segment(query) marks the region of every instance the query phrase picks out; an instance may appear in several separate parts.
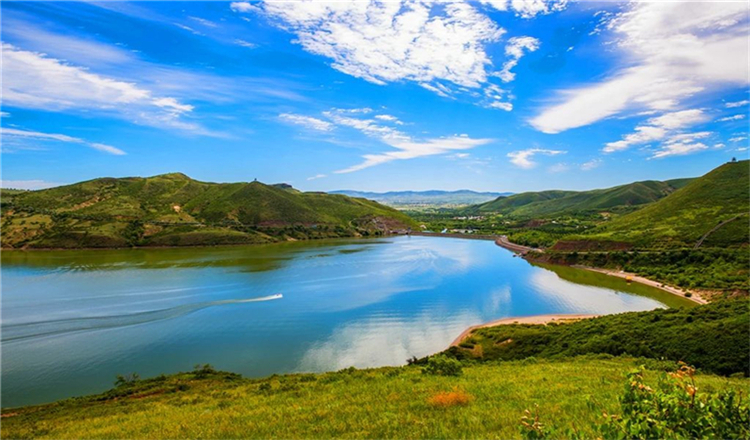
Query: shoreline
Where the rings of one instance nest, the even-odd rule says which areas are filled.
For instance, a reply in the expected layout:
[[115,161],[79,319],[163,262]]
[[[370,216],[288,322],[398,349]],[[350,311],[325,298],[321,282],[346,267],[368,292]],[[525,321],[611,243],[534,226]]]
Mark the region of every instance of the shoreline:
[[571,267],[599,273],[628,280],[632,282],[637,282],[641,284],[656,288],[669,293],[686,299],[702,305],[709,302],[698,293],[690,291],[691,296],[685,296],[686,290],[682,290],[644,277],[638,276],[637,274],[610,269],[599,268],[580,265],[574,265],[569,267]]
[[541,325],[545,325],[553,322],[560,323],[566,323],[603,316],[598,314],[548,314],[546,315],[536,315],[520,317],[512,317],[504,318],[477,325],[471,326],[465,330],[455,339],[451,343],[448,348],[457,346],[471,334],[475,330],[482,328],[492,327],[502,325],[522,324]]

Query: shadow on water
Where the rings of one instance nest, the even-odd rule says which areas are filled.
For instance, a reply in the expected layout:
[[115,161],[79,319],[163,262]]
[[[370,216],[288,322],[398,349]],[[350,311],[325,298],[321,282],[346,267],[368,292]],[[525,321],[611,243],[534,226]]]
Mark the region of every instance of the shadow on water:
[[340,254],[362,252],[372,248],[361,244],[373,245],[387,242],[375,239],[328,239],[322,240],[254,245],[205,247],[161,248],[151,248],[84,250],[37,250],[29,251],[17,250],[3,251],[0,255],[2,265],[9,268],[18,267],[45,269],[53,268],[64,271],[91,271],[136,269],[231,268],[241,272],[262,272],[278,270],[297,258],[301,254],[314,252],[319,249],[329,249],[333,243],[338,246],[355,245],[352,247],[339,250]]
[[660,302],[669,307],[692,307],[698,304],[686,298],[669,293],[657,288],[634,282],[629,282],[621,278],[583,269],[566,266],[534,263],[530,263],[531,265],[543,268],[551,271],[557,274],[561,279],[578,284],[591,286],[608,289],[620,292],[624,292],[653,299]]

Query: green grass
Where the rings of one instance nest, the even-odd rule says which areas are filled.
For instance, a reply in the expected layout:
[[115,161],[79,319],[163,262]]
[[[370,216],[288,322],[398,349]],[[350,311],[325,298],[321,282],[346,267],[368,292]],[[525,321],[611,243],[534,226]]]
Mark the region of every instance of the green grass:
[[636,182],[611,188],[577,192],[573,191],[556,191],[528,192],[500,198],[490,202],[473,207],[469,210],[483,212],[495,212],[519,218],[543,218],[559,216],[568,213],[607,210],[618,207],[627,206],[639,206],[654,202],[672,193],[684,185],[689,179],[680,179],[672,181],[663,182],[657,181],[648,181]]
[[[103,178],[45,190],[18,193],[3,199],[3,247],[56,248],[95,247],[119,247],[139,245],[169,246],[253,243],[298,239],[384,234],[394,229],[416,227],[416,223],[405,214],[372,201],[322,193],[304,193],[285,185],[266,185],[259,182],[222,184],[199,182],[179,173],[175,173],[145,178]],[[19,225],[23,221],[41,214],[48,216],[52,222],[44,225]]]
[[447,353],[460,359],[503,360],[516,360],[530,357],[549,358],[587,354],[629,355],[686,362],[702,370],[727,375],[738,373],[750,376],[748,324],[750,320],[750,300],[726,300],[692,308],[662,309],[646,312],[638,312],[609,315],[568,324],[534,325],[506,325],[476,329],[460,347],[452,347]]
[[[750,161],[746,160],[722,165],[703,176],[692,181],[679,190],[659,201],[630,214],[617,218],[584,237],[591,240],[621,241],[631,243],[639,248],[672,248],[693,247],[701,237],[723,221],[750,212]],[[727,231],[718,230],[715,245],[726,246],[739,246],[748,244],[748,221],[746,216],[726,225]],[[734,235],[730,235],[734,232],[741,232]],[[705,245],[711,245],[710,240]]]
[[[600,359],[582,357],[557,361],[526,361],[467,365],[459,377],[434,376],[422,373],[418,366],[355,370],[320,374],[274,376],[260,380],[247,380],[223,373],[198,374],[186,373],[141,381],[120,387],[102,395],[66,400],[54,404],[3,411],[2,432],[4,438],[176,438],[480,438],[497,439],[520,438],[519,425],[524,411],[537,405],[545,422],[560,429],[574,428],[591,438],[594,426],[600,423],[602,410],[616,413],[619,409],[617,398],[623,386],[625,374],[643,361],[625,358]],[[701,392],[710,393],[725,390],[747,391],[748,380],[698,374],[697,382]],[[467,404],[453,406],[438,406],[429,402],[436,394],[454,391],[470,397]],[[659,372],[647,371],[646,382],[654,384]]]

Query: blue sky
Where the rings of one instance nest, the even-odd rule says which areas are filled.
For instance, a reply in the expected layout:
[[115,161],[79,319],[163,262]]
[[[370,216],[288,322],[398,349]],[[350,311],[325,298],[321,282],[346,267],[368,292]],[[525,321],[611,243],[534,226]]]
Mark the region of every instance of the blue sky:
[[2,186],[37,188],[107,176],[145,176],[179,171],[199,180],[223,182],[258,180],[269,183],[286,182],[304,190],[358,189],[368,191],[446,189],[509,191],[600,188],[638,180],[699,176],[731,158],[748,156],[748,3],[604,3],[539,0],[486,0],[466,3],[400,2],[87,2],[3,2]]

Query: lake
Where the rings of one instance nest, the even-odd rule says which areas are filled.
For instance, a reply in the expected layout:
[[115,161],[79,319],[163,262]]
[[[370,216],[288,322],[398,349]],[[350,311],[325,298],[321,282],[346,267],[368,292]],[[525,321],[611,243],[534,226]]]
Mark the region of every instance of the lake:
[[142,378],[192,369],[195,364],[211,363],[215,368],[254,377],[290,372],[317,372],[353,367],[401,365],[411,356],[419,357],[441,351],[468,326],[504,317],[559,313],[605,314],[693,304],[689,301],[646,286],[628,284],[622,279],[566,267],[536,267],[489,241],[446,238],[401,236],[366,240],[335,240],[238,247],[64,251],[2,252],[2,406],[7,407],[47,402],[67,397],[103,391],[112,387],[116,375],[137,372]]

